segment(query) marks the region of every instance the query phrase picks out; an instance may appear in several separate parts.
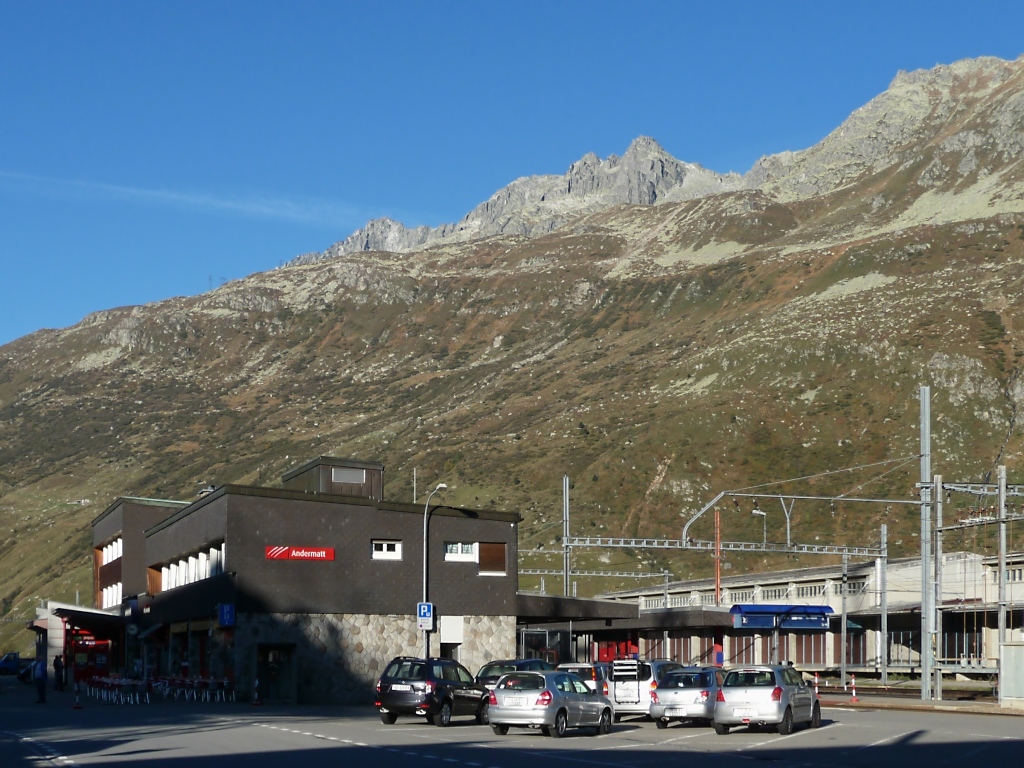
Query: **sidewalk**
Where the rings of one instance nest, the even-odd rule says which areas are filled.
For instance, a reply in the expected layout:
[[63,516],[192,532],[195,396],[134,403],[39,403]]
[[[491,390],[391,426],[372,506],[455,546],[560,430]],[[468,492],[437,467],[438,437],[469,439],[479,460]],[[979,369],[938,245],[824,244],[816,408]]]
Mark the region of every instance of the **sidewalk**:
[[[851,701],[851,697],[834,693],[823,693],[820,699],[822,707],[830,707],[941,712],[948,712],[964,714],[974,714],[997,715],[1024,717],[1024,710],[1002,707],[996,702],[983,702],[968,700],[958,700],[954,698],[938,701],[923,701],[918,698],[878,695],[868,693],[858,696],[858,701]],[[956,696],[954,691],[951,695]]]

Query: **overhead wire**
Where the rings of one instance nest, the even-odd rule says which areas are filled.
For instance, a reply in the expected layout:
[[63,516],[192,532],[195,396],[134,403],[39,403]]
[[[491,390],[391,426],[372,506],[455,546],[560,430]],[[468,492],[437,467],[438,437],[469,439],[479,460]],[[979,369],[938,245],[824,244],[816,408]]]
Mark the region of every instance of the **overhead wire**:
[[920,459],[921,454],[914,455],[835,470],[828,470],[824,472],[793,478],[781,480],[735,489],[735,492],[755,490],[772,486],[824,477],[832,475],[857,471],[863,469],[895,463],[905,464]]

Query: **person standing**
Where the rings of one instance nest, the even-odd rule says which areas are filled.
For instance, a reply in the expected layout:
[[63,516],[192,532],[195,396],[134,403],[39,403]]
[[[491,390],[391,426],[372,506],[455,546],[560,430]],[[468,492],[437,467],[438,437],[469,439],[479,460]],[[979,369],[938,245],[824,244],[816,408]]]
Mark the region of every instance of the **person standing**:
[[64,687],[64,667],[62,655],[58,653],[53,660],[54,676],[54,689],[58,692],[62,692]]
[[37,701],[34,703],[45,703],[46,699],[46,690],[48,678],[47,666],[44,655],[37,660],[33,674],[37,689]]

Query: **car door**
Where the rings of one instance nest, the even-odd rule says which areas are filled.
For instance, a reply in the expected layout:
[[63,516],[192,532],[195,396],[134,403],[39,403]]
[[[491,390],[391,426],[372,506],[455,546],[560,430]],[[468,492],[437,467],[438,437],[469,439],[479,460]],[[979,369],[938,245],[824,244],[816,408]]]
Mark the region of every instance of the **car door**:
[[470,672],[458,663],[453,663],[446,671],[446,676],[450,675],[453,679],[452,681],[453,699],[456,703],[455,708],[458,714],[475,715],[479,706],[481,695],[474,683],[474,679]]
[[599,722],[602,706],[594,690],[588,687],[584,681],[570,674],[570,680],[579,701],[579,725],[595,725]]
[[576,726],[579,724],[581,715],[581,705],[579,693],[577,694],[568,674],[563,673],[555,676],[554,684],[559,700],[565,707],[567,714],[567,721],[570,726]]
[[783,670],[783,675],[786,686],[791,692],[791,697],[794,719],[798,721],[810,720],[811,700],[810,690],[803,680],[802,676],[793,668],[788,667]]

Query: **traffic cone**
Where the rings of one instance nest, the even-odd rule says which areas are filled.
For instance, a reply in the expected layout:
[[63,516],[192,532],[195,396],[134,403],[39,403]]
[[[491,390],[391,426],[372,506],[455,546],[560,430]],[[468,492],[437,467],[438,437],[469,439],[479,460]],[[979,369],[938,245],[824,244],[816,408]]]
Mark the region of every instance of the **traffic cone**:
[[815,697],[817,698],[819,694],[819,673],[815,671],[814,678],[814,685]]
[[856,684],[855,675],[851,675],[851,689],[852,695],[850,699],[851,703],[855,703],[859,701],[856,694]]
[[75,685],[75,700],[72,709],[77,710],[83,709],[79,699],[79,684],[76,680]]
[[262,705],[259,696],[259,681],[257,676],[254,685],[254,697],[252,703],[253,706],[258,706]]

